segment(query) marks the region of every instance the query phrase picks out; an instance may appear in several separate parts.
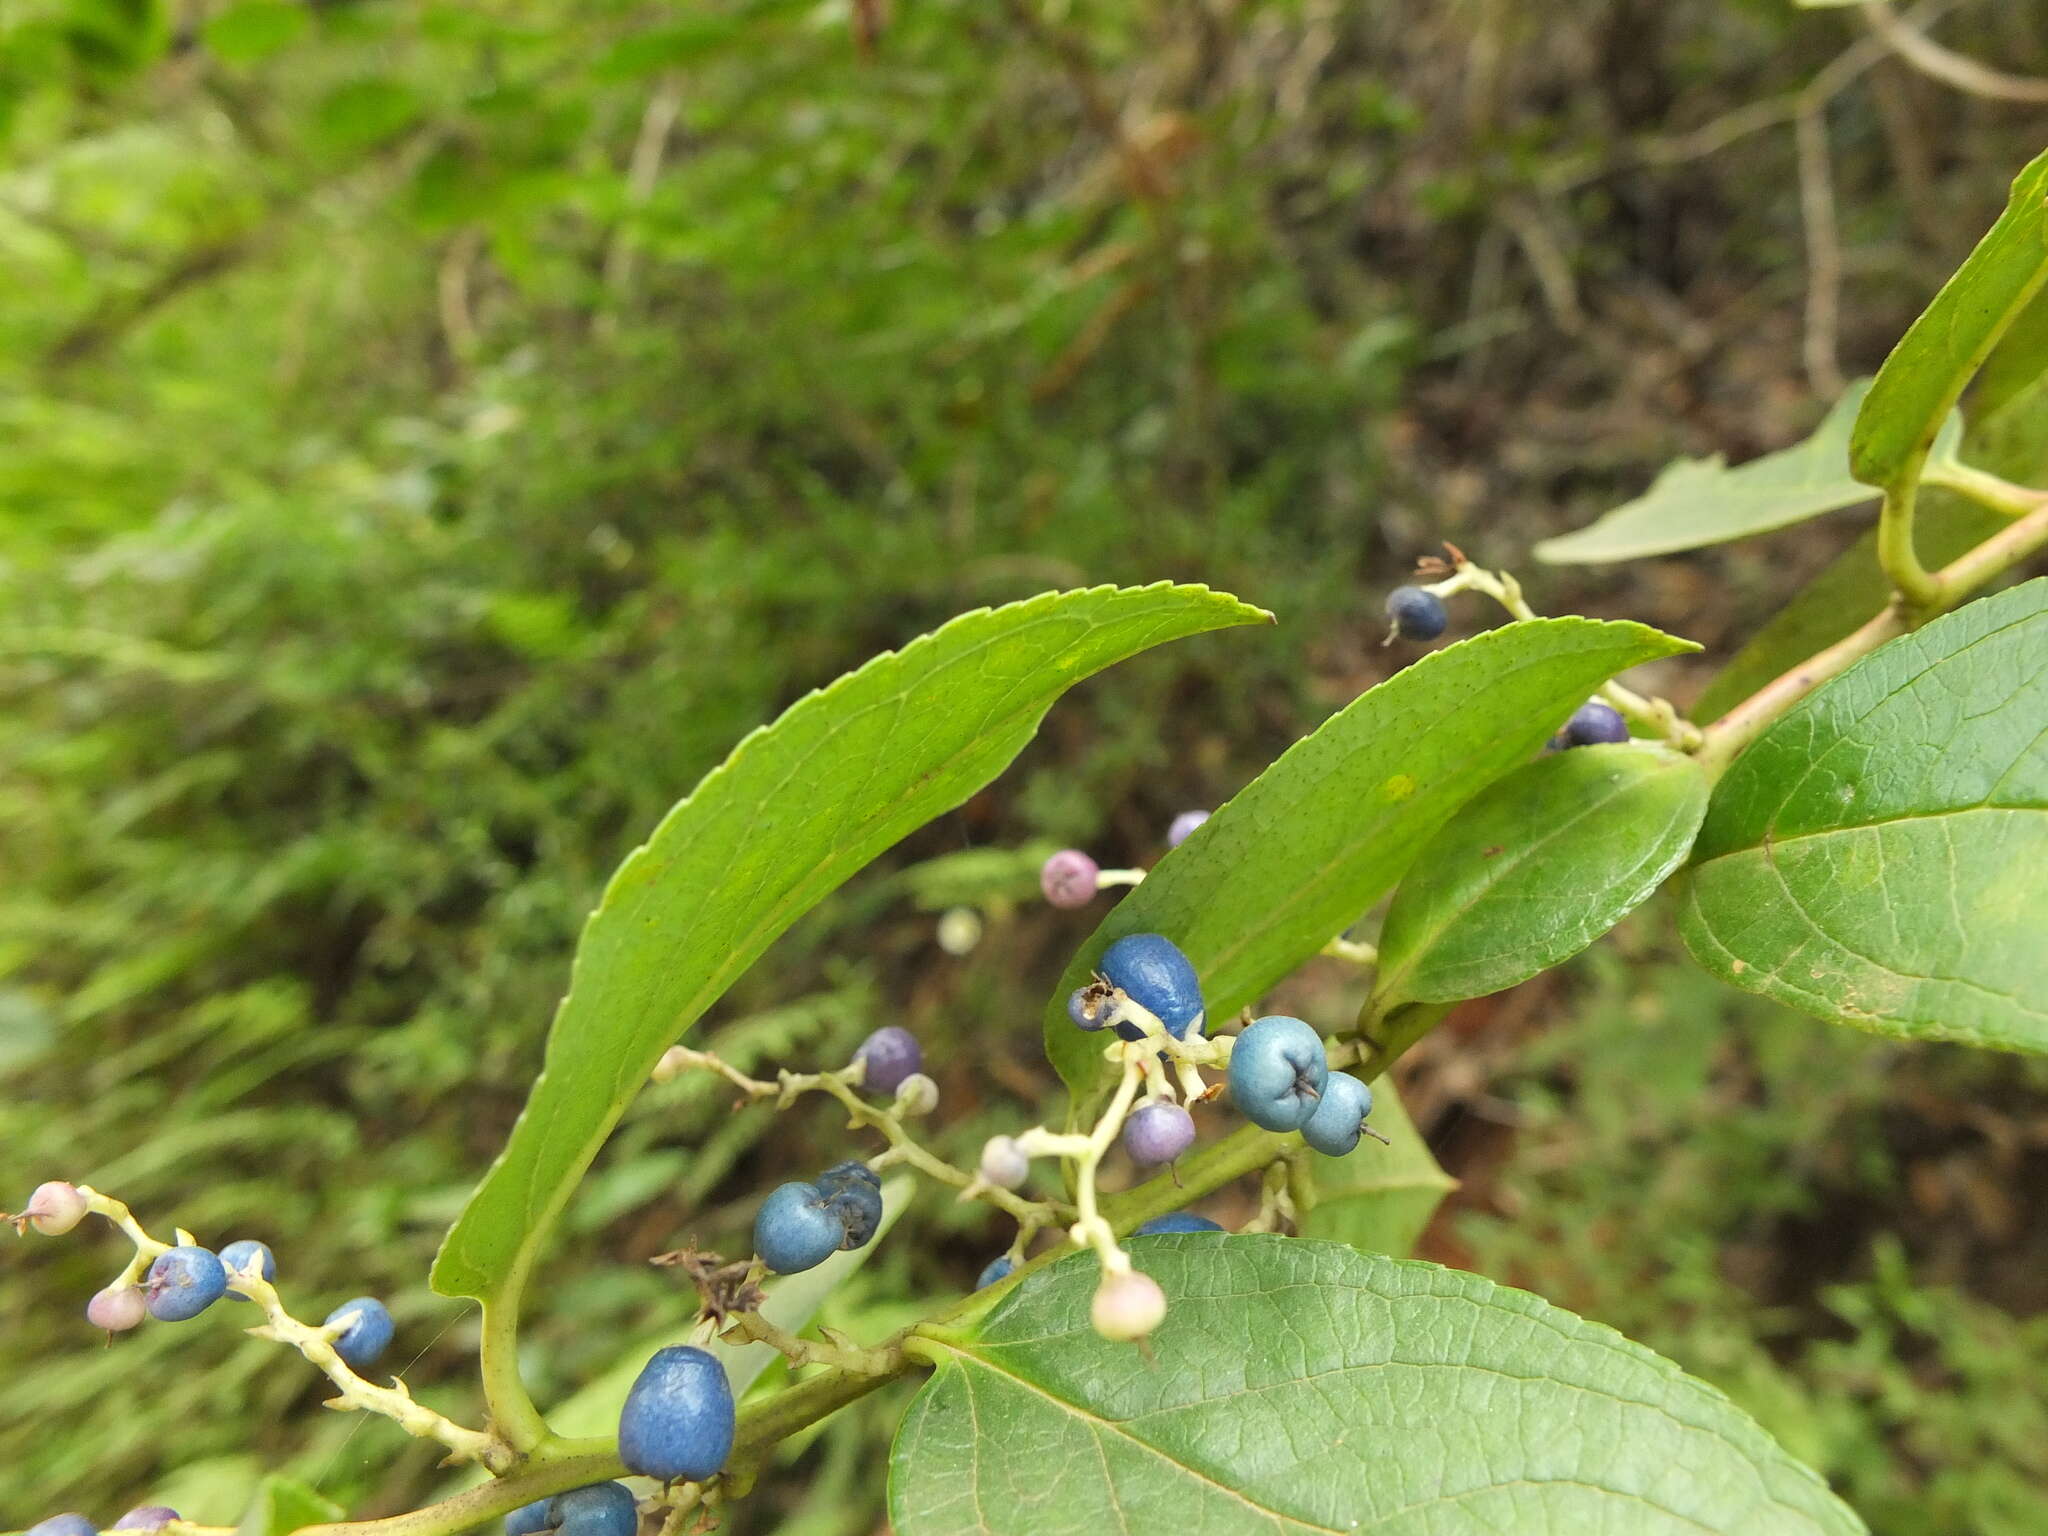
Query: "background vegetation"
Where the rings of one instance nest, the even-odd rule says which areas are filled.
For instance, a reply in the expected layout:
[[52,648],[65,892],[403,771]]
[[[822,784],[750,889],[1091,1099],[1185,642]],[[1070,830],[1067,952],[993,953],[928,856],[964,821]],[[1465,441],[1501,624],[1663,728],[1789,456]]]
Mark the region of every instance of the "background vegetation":
[[[1203,580],[1278,610],[1281,626],[1182,643],[1079,691],[1010,776],[803,923],[708,1024],[738,1064],[834,1062],[883,1019],[925,1036],[958,1147],[1052,1099],[1036,1031],[1044,994],[1089,920],[1034,903],[1033,850],[1075,842],[1116,863],[1150,858],[1175,810],[1220,800],[1311,723],[1397,663],[1378,648],[1378,593],[1439,537],[1530,575],[1538,606],[1647,618],[1728,654],[1862,525],[1856,513],[1741,549],[1537,580],[1526,548],[1634,492],[1673,453],[1775,448],[1809,428],[1844,375],[1868,370],[1996,211],[2048,114],[1925,79],[1844,13],[1758,0],[1343,5],[1336,0],[724,0],[720,3],[20,0],[0,20],[0,1184],[79,1177],[202,1233],[270,1240],[302,1313],[367,1290],[391,1298],[414,1385],[472,1413],[473,1319],[424,1287],[437,1238],[518,1111],[581,917],[616,860],[737,737],[807,689],[962,608],[1093,581]],[[1618,1326],[1734,1394],[1890,1536],[2019,1536],[2048,1526],[2047,1075],[2017,1059],[1869,1042],[1728,993],[1682,965],[1655,910],[1572,971],[1463,1010],[1404,1070],[1412,1109],[1463,1188],[1421,1247]],[[312,1373],[218,1324],[144,1331],[103,1352],[78,1315],[109,1251],[79,1242],[8,1248],[0,1297],[0,1526],[155,1499],[228,1520],[258,1469],[293,1470],[364,1515],[405,1507],[438,1484],[430,1452],[383,1426],[320,1416]],[[687,1238],[737,1248],[759,1191],[845,1146],[822,1109],[776,1138],[701,1082],[649,1092],[607,1153],[541,1289],[529,1370],[545,1401],[575,1390],[680,1307],[672,1280],[639,1261]],[[880,1524],[880,1451],[903,1399],[883,1393],[803,1441],[731,1529],[854,1534]],[[931,1201],[832,1306],[860,1333],[971,1280],[997,1238]],[[1948,47],[2048,73],[2048,14],[1988,3],[1921,7]],[[936,947],[932,911],[963,898],[986,907],[987,936],[964,958]],[[1312,971],[1294,1001],[1334,1018],[1352,982]],[[1712,666],[1687,660],[1660,682],[1690,697]]]

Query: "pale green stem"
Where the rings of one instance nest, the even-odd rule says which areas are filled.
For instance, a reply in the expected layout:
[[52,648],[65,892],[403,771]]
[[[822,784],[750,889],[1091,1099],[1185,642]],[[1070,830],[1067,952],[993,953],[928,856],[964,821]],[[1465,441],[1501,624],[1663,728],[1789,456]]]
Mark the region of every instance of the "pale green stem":
[[1932,610],[1940,592],[1938,581],[1921,564],[1914,541],[1914,517],[1921,463],[1913,462],[1899,480],[1885,490],[1877,536],[1877,554],[1881,566],[1896,591],[1912,611],[1924,613]]
[[2048,492],[2020,485],[1953,459],[1930,461],[1922,475],[1922,484],[1951,490],[1994,512],[2010,517],[2019,517],[2048,504]]

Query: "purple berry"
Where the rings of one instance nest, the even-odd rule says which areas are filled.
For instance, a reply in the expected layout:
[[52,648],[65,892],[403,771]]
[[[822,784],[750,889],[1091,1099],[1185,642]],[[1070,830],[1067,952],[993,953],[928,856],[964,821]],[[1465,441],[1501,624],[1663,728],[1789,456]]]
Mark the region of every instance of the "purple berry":
[[1629,741],[1630,735],[1625,720],[1613,707],[1599,700],[1591,700],[1575,711],[1560,733],[1563,744],[1566,748],[1598,744],[1616,744]]
[[879,1093],[893,1095],[905,1080],[922,1070],[922,1048],[913,1033],[900,1026],[889,1025],[875,1030],[857,1048],[853,1060],[866,1063],[862,1086]]
[[1198,828],[1210,818],[1211,813],[1206,810],[1197,809],[1183,812],[1174,818],[1167,831],[1166,840],[1169,848],[1177,848]]
[[129,1511],[117,1520],[112,1529],[118,1531],[155,1531],[167,1524],[181,1519],[177,1510],[164,1506],[141,1506]]
[[83,1515],[75,1513],[65,1513],[50,1517],[28,1528],[24,1536],[98,1536],[97,1528]]
[[1080,850],[1066,849],[1053,853],[1042,866],[1040,879],[1042,891],[1047,901],[1056,908],[1077,909],[1086,906],[1096,896],[1099,866],[1095,860]]
[[1126,1119],[1122,1134],[1124,1148],[1136,1163],[1147,1165],[1171,1163],[1185,1153],[1196,1138],[1196,1127],[1191,1115],[1179,1104],[1157,1101],[1142,1106]]
[[90,1323],[111,1333],[131,1330],[141,1324],[147,1314],[146,1300],[142,1288],[135,1285],[115,1285],[97,1292],[88,1303],[85,1316]]

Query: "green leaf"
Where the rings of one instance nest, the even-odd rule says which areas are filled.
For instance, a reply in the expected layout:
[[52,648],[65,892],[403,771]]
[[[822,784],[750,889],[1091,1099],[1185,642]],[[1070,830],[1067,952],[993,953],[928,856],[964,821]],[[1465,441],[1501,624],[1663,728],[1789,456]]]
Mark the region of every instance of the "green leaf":
[[1382,1012],[1402,1002],[1456,1002],[1508,988],[1582,951],[1650,896],[1685,858],[1706,811],[1709,786],[1705,772],[1690,758],[1655,746],[1614,745],[1576,748],[1527,763],[1494,783],[1457,814],[1397,890],[1381,933],[1375,1000]]
[[1609,512],[1585,529],[1536,544],[1535,557],[1551,564],[1585,564],[1614,562],[1696,548],[1758,534],[1871,500],[1876,492],[1850,474],[1848,458],[1850,431],[1870,384],[1861,380],[1839,399],[1816,430],[1800,443],[1730,469],[1719,453],[1703,459],[1681,459],[1665,468],[1645,494]]
[[320,146],[332,152],[351,153],[366,150],[397,135],[417,120],[422,109],[419,98],[409,85],[392,79],[368,78],[342,83],[327,94],[314,109],[312,131]]
[[1166,1289],[1170,1308],[1146,1355],[1094,1335],[1087,1315],[1098,1272],[1092,1255],[1075,1255],[1029,1278],[984,1320],[978,1338],[937,1344],[938,1369],[900,1424],[891,1460],[890,1509],[899,1536],[1068,1536],[1171,1531],[1180,1536],[1372,1532],[1374,1536],[1589,1536],[1855,1536],[1862,1522],[1719,1392],[1609,1329],[1472,1274],[1367,1255],[1337,1244],[1267,1236],[1138,1239],[1132,1257]]
[[2005,335],[1985,361],[1970,392],[1968,408],[1973,421],[1988,418],[2025,393],[2048,372],[2048,289],[2041,291],[2013,321]]
[[206,48],[225,63],[246,65],[256,63],[296,41],[310,27],[310,8],[293,0],[242,0],[213,15],[203,26],[202,35]]
[[265,1477],[239,1525],[237,1536],[286,1536],[306,1526],[341,1521],[345,1512],[341,1507],[306,1485],[292,1478],[274,1474]]
[[432,1274],[437,1290],[501,1305],[515,1297],[546,1233],[654,1062],[792,922],[893,843],[981,789],[1027,744],[1051,702],[1078,680],[1162,641],[1271,616],[1207,588],[1159,586],[1055,593],[963,617],[801,700],[738,746],[620,867],[582,933],[566,995],[549,1036],[545,1065],[505,1149],[450,1232]]
[[1303,1236],[1344,1243],[1361,1250],[1400,1257],[1409,1253],[1445,1197],[1459,1184],[1442,1169],[1411,1119],[1392,1080],[1383,1076],[1376,1084],[1372,1124],[1391,1144],[1383,1146],[1367,1138],[1352,1154],[1339,1158],[1314,1157],[1309,1164],[1317,1197],[1302,1225]]
[[1633,665],[1696,647],[1641,625],[1563,617],[1510,624],[1431,653],[1364,694],[1290,749],[1173,851],[1110,914],[1076,956],[1045,1014],[1047,1052],[1077,1100],[1085,1098],[1103,1072],[1099,1038],[1075,1029],[1066,1015],[1065,996],[1085,980],[1107,944],[1127,933],[1152,930],[1169,936],[1185,951],[1201,977],[1210,1018],[1224,1018],[1246,1005],[1357,919],[1393,886],[1417,851],[1459,806],[1499,775],[1531,756],[1553,730],[1607,678]]
[[1913,473],[1969,381],[2009,327],[2048,280],[2048,152],[2031,161],[2014,181],[2006,210],[1889,355],[1864,400],[1850,444],[1851,472],[1867,485],[1884,486]]
[[[1889,602],[1892,590],[1877,561],[1875,529],[1866,532],[1761,627],[1717,675],[1690,710],[1691,718],[1702,723],[1713,721],[1792,666],[1841,639],[1876,615]],[[2010,523],[2009,519],[1958,497],[1934,494],[1924,494],[1916,538],[1923,558],[1932,566],[1944,565]]]
[[1907,1039],[1949,1039],[2019,1050],[2048,1051],[2048,954],[2041,915],[2048,905],[2048,577],[1967,606],[1881,648],[1788,712],[1734,764],[1718,787],[1698,841],[1680,928],[1695,957],[1724,980],[1824,1018]]

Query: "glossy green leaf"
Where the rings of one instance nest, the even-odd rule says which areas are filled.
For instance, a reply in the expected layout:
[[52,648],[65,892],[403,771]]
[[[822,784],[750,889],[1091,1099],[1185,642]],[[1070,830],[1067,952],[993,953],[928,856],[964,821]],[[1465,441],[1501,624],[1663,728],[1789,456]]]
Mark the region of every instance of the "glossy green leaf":
[[938,1370],[901,1422],[891,1460],[890,1509],[899,1536],[1098,1536],[1104,1532],[1172,1532],[1179,1536],[1368,1532],[1385,1536],[1854,1536],[1863,1524],[1723,1395],[1618,1334],[1476,1275],[1363,1254],[1343,1245],[1269,1236],[1140,1239],[1132,1257],[1166,1289],[1170,1311],[1146,1353],[1095,1336],[1087,1315],[1098,1272],[1093,1257],[1079,1254],[1026,1279],[969,1340],[940,1345]]
[[1849,435],[1870,384],[1863,380],[1843,395],[1812,434],[1796,445],[1731,468],[1718,453],[1703,459],[1679,459],[1662,471],[1645,494],[1611,511],[1584,529],[1536,544],[1536,558],[1552,564],[1608,563],[1696,548],[1758,534],[1871,500],[1876,493],[1849,473]]
[[[1863,535],[1763,625],[1717,675],[1691,708],[1691,718],[1702,723],[1713,721],[1792,666],[1848,635],[1879,612],[1890,599],[1891,589],[1877,562],[1874,528]],[[2009,524],[2009,519],[1958,498],[1924,495],[1916,537],[1922,558],[1934,567],[1946,563]]]
[[2048,1051],[2048,713],[2048,579],[2039,579],[1965,607],[1881,648],[1787,713],[1734,764],[1718,787],[1699,838],[1680,926],[1694,956],[1724,980],[1822,1017],[1903,1038],[1955,1040],[2019,1050]]
[[271,1475],[264,1478],[238,1527],[237,1536],[287,1536],[303,1527],[339,1521],[345,1516],[343,1508],[298,1480],[280,1475]]
[[1389,1140],[1386,1146],[1367,1138],[1350,1154],[1341,1158],[1314,1157],[1308,1162],[1317,1198],[1302,1225],[1302,1235],[1346,1244],[1364,1251],[1404,1258],[1409,1253],[1438,1208],[1459,1183],[1440,1167],[1409,1115],[1394,1082],[1384,1076],[1374,1085],[1375,1103],[1370,1124]]
[[1867,485],[1884,486],[1912,472],[1980,365],[2048,280],[2048,152],[2033,160],[2013,182],[2007,209],[1889,355],[1864,400],[1850,444],[1851,472]]
[[801,700],[738,746],[619,868],[582,933],[566,995],[549,1034],[545,1065],[507,1145],[448,1236],[432,1274],[437,1290],[500,1304],[513,1296],[559,1211],[657,1059],[791,923],[889,846],[982,788],[1023,748],[1054,699],[1080,679],[1157,643],[1207,630],[1267,620],[1265,613],[1205,588],[1164,585],[1057,593],[965,616]]
[[1600,683],[1628,667],[1695,647],[1638,624],[1567,618],[1513,623],[1431,653],[1362,695],[1292,747],[1171,853],[1110,914],[1075,958],[1046,1012],[1047,1053],[1078,1098],[1092,1090],[1103,1071],[1100,1038],[1072,1027],[1064,999],[1087,975],[1107,945],[1128,932],[1154,931],[1174,939],[1195,964],[1212,1019],[1231,1015],[1316,952],[1388,892],[1415,854],[1457,808],[1493,779],[1526,759]]
[[1649,897],[1684,860],[1707,808],[1709,782],[1696,760],[1649,745],[1583,747],[1538,758],[1496,781],[1455,816],[1397,890],[1382,930],[1375,1000],[1384,1010],[1405,1002],[1450,1002],[1502,991],[1582,951]]

